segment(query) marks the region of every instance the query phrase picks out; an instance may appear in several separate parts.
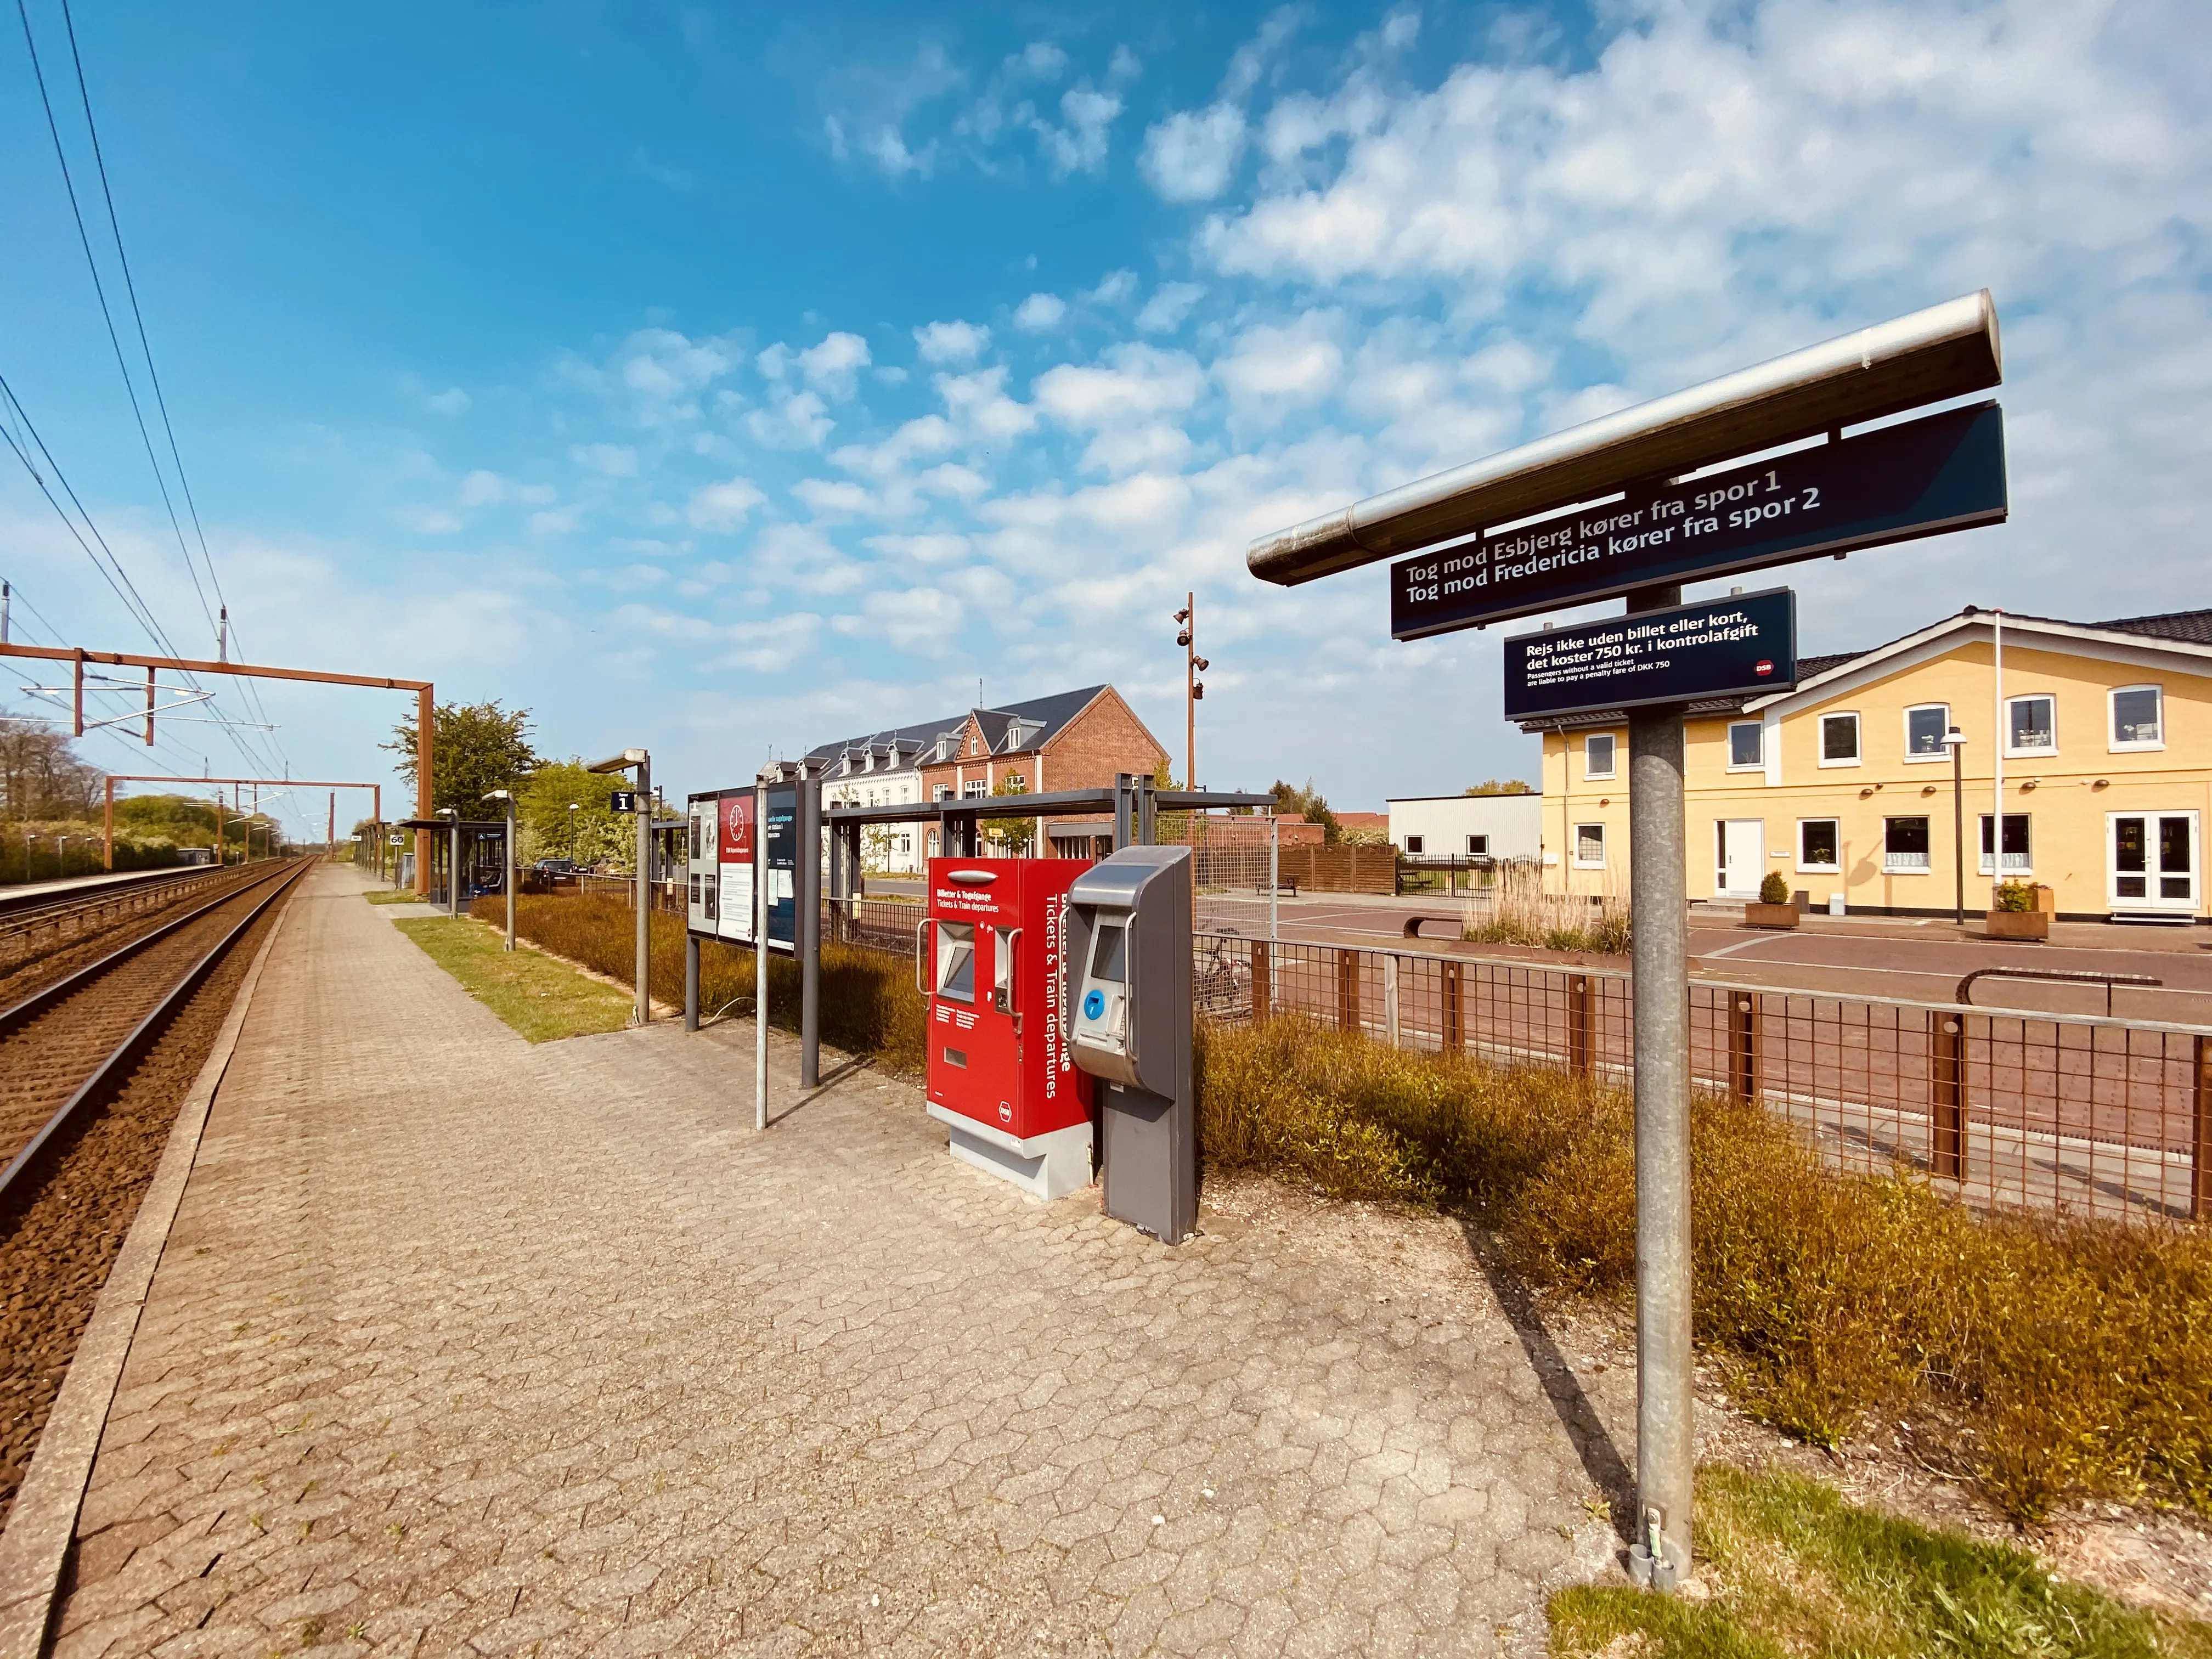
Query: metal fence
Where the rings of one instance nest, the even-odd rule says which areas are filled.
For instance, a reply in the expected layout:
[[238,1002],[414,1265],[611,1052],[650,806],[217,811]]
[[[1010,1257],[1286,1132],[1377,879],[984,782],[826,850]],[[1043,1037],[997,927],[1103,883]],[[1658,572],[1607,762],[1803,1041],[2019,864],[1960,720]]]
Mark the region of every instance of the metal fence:
[[[1696,1088],[1759,1104],[1791,1122],[1830,1167],[1868,1172],[1902,1166],[1937,1181],[1970,1203],[2069,1213],[2212,1220],[2212,1031],[2184,1025],[1692,982],[1692,1068]],[[1200,1013],[1231,1023],[1295,1015],[1407,1049],[1459,1053],[1625,1084],[1632,1075],[1632,981],[1625,970],[1272,941],[1212,932],[1194,940],[1194,1000]],[[851,902],[825,922],[824,935],[911,957],[922,906],[878,899]]]

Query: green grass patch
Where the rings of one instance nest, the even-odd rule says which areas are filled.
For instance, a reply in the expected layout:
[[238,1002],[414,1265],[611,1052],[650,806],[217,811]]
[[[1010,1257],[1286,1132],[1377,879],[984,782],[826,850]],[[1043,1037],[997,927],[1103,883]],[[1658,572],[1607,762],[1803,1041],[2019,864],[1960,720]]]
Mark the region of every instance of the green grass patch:
[[1711,1598],[1700,1602],[1625,1588],[1577,1588],[1559,1593],[1550,1604],[1554,1654],[1645,1659],[2158,1659],[2159,1656],[2212,1656],[2212,1626],[2136,1611],[2093,1590],[2057,1584],[2025,1553],[1949,1531],[1932,1530],[1850,1504],[1817,1481],[1713,1466],[1699,1478],[1696,1547]]
[[369,903],[377,905],[423,902],[410,889],[379,889],[368,890],[363,896]]
[[[1877,1414],[1911,1421],[1917,1443],[2021,1522],[2087,1498],[2174,1503],[2212,1515],[2212,1231],[2185,1226],[1971,1213],[1908,1173],[1846,1176],[1823,1168],[1786,1124],[1759,1108],[1706,1097],[1692,1107],[1692,1206],[1695,1335],[1729,1370],[1735,1399],[1750,1414],[1808,1443],[1832,1448]],[[1401,1050],[1291,1018],[1257,1027],[1206,1027],[1196,1062],[1204,1168],[1280,1175],[1340,1198],[1399,1200],[1456,1209],[1496,1231],[1525,1276],[1540,1285],[1623,1300],[1633,1292],[1634,1229],[1633,1103],[1624,1091],[1578,1083],[1553,1072]]]
[[[918,1074],[924,1067],[928,1012],[908,959],[861,947],[824,942],[820,960],[820,1038],[842,1052],[870,1058],[890,1069]],[[538,896],[524,894],[517,901],[517,934],[626,985],[635,983],[635,914],[619,896],[605,894]],[[750,1017],[753,1006],[755,954],[750,949],[712,940],[702,942],[701,1008],[703,1018],[721,1012]],[[680,916],[657,912],[649,918],[648,989],[657,1001],[679,1007],[684,999],[685,924]],[[800,999],[799,968],[789,959],[770,957],[770,1024],[795,1032],[799,1029]],[[504,898],[497,896],[477,900],[472,912],[479,921],[504,926]]]
[[503,949],[503,934],[472,920],[442,917],[402,919],[393,924],[501,1020],[532,1043],[624,1028],[631,1014],[630,994],[588,978],[569,966],[521,945],[512,955]]

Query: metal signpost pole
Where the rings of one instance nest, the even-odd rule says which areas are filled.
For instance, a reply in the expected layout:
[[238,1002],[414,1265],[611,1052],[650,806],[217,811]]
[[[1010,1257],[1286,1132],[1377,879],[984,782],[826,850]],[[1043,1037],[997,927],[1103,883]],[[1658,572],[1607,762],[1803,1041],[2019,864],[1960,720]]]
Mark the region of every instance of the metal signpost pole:
[[802,761],[797,788],[794,945],[801,968],[800,1087],[812,1089],[819,1084],[819,992],[821,835],[821,778],[814,767]]
[[516,933],[516,895],[517,864],[515,851],[516,817],[515,803],[511,791],[504,791],[506,811],[503,882],[506,896],[506,929],[505,949],[510,954],[515,950]]
[[635,839],[636,880],[635,1024],[641,1026],[650,1023],[649,966],[650,954],[650,889],[653,811],[649,754],[640,750],[637,763],[637,825]]
[[687,1032],[696,1032],[699,1029],[701,945],[699,939],[687,930],[685,943],[685,988],[684,1028]]
[[[1942,740],[1951,752],[1954,766],[1954,925],[1963,926],[1965,916],[1964,899],[1965,874],[1963,811],[1962,753],[1966,739],[1960,728],[1952,726]],[[2001,823],[1997,827],[1997,840],[2001,846]]]
[[755,791],[752,847],[754,864],[753,894],[756,957],[756,1130],[763,1132],[768,1124],[768,1030],[769,1010],[769,982],[768,864],[766,851],[767,789],[757,784]]
[[[1662,1588],[1689,1569],[1693,1471],[1689,1170],[1690,1088],[1683,710],[1679,705],[1631,710],[1629,780],[1638,1361],[1638,1544],[1650,1553]],[[1679,585],[1639,589],[1626,599],[1630,613],[1680,605]]]

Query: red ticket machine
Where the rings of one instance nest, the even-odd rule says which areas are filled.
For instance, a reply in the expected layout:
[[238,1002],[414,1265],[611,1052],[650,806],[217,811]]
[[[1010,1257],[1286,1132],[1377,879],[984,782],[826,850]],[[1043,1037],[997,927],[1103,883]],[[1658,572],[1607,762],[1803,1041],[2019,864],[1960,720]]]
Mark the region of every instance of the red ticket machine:
[[929,998],[927,1110],[950,1128],[951,1155],[1020,1186],[1036,1198],[1051,1199],[1091,1183],[1092,1172],[1090,1078],[1074,1067],[1067,1052],[1060,1007],[1067,890],[1090,865],[1084,860],[936,858],[928,860],[927,912],[919,934],[918,976]]

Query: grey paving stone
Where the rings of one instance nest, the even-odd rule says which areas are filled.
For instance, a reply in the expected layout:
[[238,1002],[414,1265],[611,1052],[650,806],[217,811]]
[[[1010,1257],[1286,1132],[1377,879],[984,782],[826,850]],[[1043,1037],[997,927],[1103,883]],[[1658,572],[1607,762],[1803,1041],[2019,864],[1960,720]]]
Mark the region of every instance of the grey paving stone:
[[349,871],[314,877],[272,955],[141,1322],[80,1523],[75,1593],[58,1612],[57,1654],[260,1653],[308,1639],[370,1654],[980,1653],[1317,1655],[1494,1651],[1498,1623],[1538,1631],[1548,1589],[1607,1567],[1613,1540],[1579,1504],[1594,1489],[1564,1421],[1619,1423],[1620,1394],[1589,1404],[1535,1370],[1462,1243],[1443,1285],[1399,1262],[1364,1260],[1344,1212],[1314,1210],[1310,1235],[1261,1225],[1167,1249],[1101,1217],[1094,1193],[1038,1206],[947,1157],[913,1089],[860,1070],[802,1099],[790,1042],[770,1038],[778,1122],[754,1134],[750,1027],[687,1036],[674,1024],[530,1048],[358,899]]

